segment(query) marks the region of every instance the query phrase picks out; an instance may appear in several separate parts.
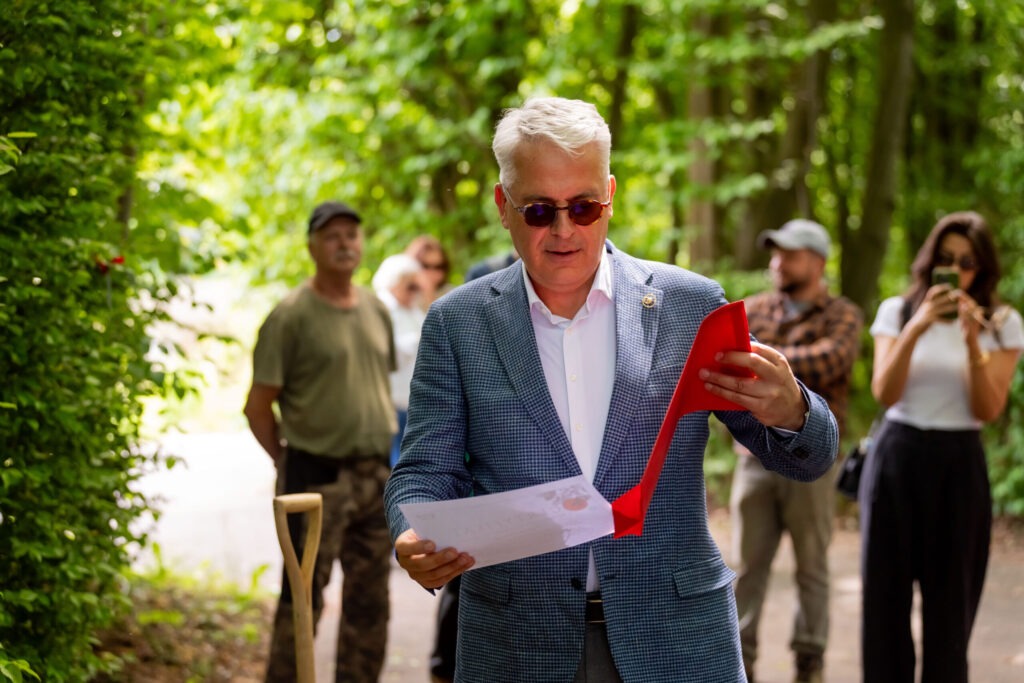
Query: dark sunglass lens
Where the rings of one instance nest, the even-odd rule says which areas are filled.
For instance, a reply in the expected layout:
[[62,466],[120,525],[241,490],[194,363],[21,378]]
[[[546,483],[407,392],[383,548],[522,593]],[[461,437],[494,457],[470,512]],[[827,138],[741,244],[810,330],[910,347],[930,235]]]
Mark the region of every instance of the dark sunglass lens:
[[556,215],[556,209],[553,205],[541,203],[535,203],[525,207],[523,213],[525,221],[529,225],[535,227],[546,227],[550,225],[554,222]]
[[591,224],[599,219],[604,208],[601,203],[591,200],[585,200],[571,204],[568,208],[569,215],[573,222],[581,226],[586,226]]
[[962,270],[969,271],[974,271],[977,267],[977,262],[972,257],[966,256],[959,259],[959,265]]
[[936,258],[936,265],[943,267],[948,267],[953,265],[956,259],[951,255],[944,253],[939,253]]

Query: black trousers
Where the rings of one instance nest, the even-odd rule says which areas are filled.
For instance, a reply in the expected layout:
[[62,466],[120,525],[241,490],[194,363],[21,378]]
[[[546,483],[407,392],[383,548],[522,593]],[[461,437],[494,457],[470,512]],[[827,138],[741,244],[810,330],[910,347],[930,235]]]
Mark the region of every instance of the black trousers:
[[863,681],[873,683],[913,683],[915,668],[915,652],[911,629],[911,617],[914,582],[919,585],[922,608],[922,683],[968,683],[967,649],[983,587],[988,558],[992,516],[990,489],[984,452],[978,431],[922,430],[889,421],[883,427],[867,460],[860,492],[863,600],[862,643]]
[[435,643],[430,660],[430,670],[432,675],[445,680],[454,680],[456,653],[457,648],[459,595],[461,588],[461,575],[448,582],[445,586],[440,597],[436,622]]

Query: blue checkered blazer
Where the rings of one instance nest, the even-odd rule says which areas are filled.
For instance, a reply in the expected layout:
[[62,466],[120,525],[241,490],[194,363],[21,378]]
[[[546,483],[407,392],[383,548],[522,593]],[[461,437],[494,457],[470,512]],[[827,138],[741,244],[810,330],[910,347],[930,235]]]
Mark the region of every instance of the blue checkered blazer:
[[[584,639],[584,599],[589,549],[595,552],[610,645],[620,675],[626,683],[744,682],[731,573],[708,530],[702,462],[709,429],[707,412],[685,415],[676,433],[640,537],[604,538],[580,546],[467,572],[462,579],[456,680],[471,683],[571,682],[580,661]],[[385,500],[393,539],[409,527],[397,505],[500,492],[579,475],[579,466],[550,399],[533,332],[519,263],[455,289],[432,306],[422,331],[401,458],[386,487]],[[637,260],[607,244],[613,267],[617,346],[614,388],[594,485],[611,502],[639,481],[700,322],[726,299],[715,282],[674,266]],[[834,461],[838,438],[835,421],[823,399],[808,391],[812,410],[804,429],[787,443],[743,411],[717,412],[716,417],[770,469],[802,482],[820,477]],[[655,296],[656,305],[647,309],[640,303],[646,294]]]

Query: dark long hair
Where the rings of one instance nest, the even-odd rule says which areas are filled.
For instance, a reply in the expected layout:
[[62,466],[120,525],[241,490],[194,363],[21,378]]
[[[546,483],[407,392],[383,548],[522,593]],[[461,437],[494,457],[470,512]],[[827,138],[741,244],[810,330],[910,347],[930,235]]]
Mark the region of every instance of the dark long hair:
[[913,311],[919,306],[931,284],[932,271],[936,266],[941,244],[946,234],[959,234],[970,241],[977,266],[974,278],[967,292],[986,312],[986,316],[990,316],[998,302],[996,290],[1001,274],[998,257],[991,232],[984,218],[978,213],[971,211],[962,211],[949,214],[938,221],[919,250],[911,266],[912,282],[904,295],[911,303]]

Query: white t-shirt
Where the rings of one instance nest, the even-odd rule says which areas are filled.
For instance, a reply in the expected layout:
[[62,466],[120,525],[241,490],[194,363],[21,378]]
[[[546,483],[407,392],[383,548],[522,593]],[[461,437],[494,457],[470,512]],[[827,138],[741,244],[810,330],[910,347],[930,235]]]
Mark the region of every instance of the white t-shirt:
[[[948,322],[940,321],[930,326],[919,338],[912,353],[908,375],[903,393],[898,402],[886,411],[886,419],[924,429],[963,430],[980,428],[982,423],[971,413],[967,391],[970,371],[967,348],[956,320]],[[979,336],[979,344],[984,351],[1024,348],[1024,325],[1020,314],[1012,309],[1001,326],[998,342],[991,332],[983,330]],[[892,297],[882,302],[870,330],[872,337],[899,337],[903,304],[903,297]]]
[[397,410],[408,411],[411,381],[414,369],[425,313],[416,305],[407,308],[400,305],[388,290],[379,290],[377,295],[387,308],[392,319],[396,358],[396,370],[390,374],[391,394],[393,404]]

